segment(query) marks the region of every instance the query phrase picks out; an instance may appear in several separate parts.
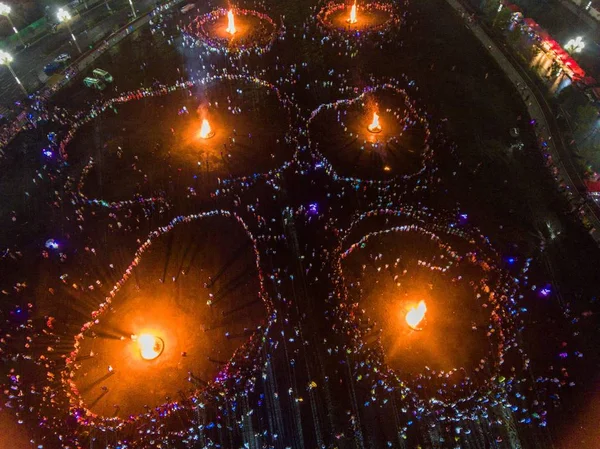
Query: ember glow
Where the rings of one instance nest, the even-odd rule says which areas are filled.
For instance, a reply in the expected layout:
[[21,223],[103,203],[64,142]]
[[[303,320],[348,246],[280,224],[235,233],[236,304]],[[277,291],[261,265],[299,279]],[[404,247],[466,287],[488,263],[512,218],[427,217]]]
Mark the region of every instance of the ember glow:
[[233,11],[230,9],[227,14],[228,21],[228,25],[226,31],[231,34],[233,35],[237,31],[235,27]]
[[357,23],[357,16],[356,12],[357,8],[356,3],[355,1],[351,8],[350,15],[349,19],[347,21],[348,23],[353,24]]
[[420,330],[419,325],[422,321],[424,319],[427,309],[425,301],[421,300],[417,306],[410,309],[407,313],[405,318],[408,325],[411,329],[416,330]]
[[377,133],[381,132],[382,129],[379,120],[379,115],[375,112],[374,111],[372,122],[368,125],[367,129],[372,133]]
[[151,360],[155,359],[162,354],[164,348],[164,344],[162,339],[153,335],[149,334],[141,334],[135,338],[140,352],[141,357],[145,360]]
[[214,133],[212,129],[208,120],[207,119],[203,119],[199,134],[199,137],[203,139],[208,139],[214,136]]

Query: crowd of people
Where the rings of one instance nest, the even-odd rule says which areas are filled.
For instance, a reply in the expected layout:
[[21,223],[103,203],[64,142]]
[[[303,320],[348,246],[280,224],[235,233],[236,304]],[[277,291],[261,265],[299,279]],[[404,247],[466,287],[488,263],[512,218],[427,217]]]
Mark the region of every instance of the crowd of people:
[[377,11],[382,13],[380,18],[371,23],[362,26],[359,21],[351,27],[345,26],[341,28],[334,23],[333,17],[342,14],[346,17],[349,15],[350,5],[333,1],[329,1],[324,6],[320,8],[316,16],[319,26],[327,33],[334,31],[340,36],[349,32],[368,33],[377,33],[395,27],[401,26],[404,16],[398,15],[398,9],[395,4],[380,2],[373,2],[360,5],[359,14],[365,11]]
[[[357,351],[366,351],[373,377],[378,378],[375,373],[381,373],[384,384],[379,386],[374,381],[374,388],[400,388],[403,394],[412,396],[419,413],[443,413],[447,420],[463,420],[466,414],[473,418],[480,412],[482,404],[487,404],[492,391],[497,400],[511,402],[505,385],[512,385],[515,391],[520,391],[518,384],[525,379],[528,368],[527,355],[517,345],[518,311],[518,302],[522,280],[502,271],[501,259],[485,238],[458,221],[457,217],[437,216],[432,212],[409,207],[401,209],[378,209],[364,213],[355,219],[340,240],[339,259],[336,264],[338,293],[340,300],[340,320],[344,323],[342,329],[351,329]],[[419,236],[429,240],[438,248],[439,253],[423,254],[419,260],[409,260],[405,262],[451,277],[447,281],[449,286],[464,278],[473,290],[473,299],[490,314],[486,334],[489,341],[482,345],[491,349],[489,355],[480,359],[477,367],[471,372],[460,365],[449,371],[423,369],[422,373],[412,376],[407,376],[389,368],[385,361],[385,352],[381,346],[374,350],[366,346],[365,337],[374,327],[360,302],[360,280],[345,280],[343,267],[344,260],[355,252],[368,251],[370,241],[380,239],[387,234],[405,234]],[[352,229],[358,226],[368,226],[369,221],[376,221],[384,217],[387,223],[393,218],[409,223],[368,232],[355,242],[350,244],[349,239],[353,234]],[[378,276],[388,276],[394,265],[383,265],[378,256],[371,254],[360,258],[375,263]],[[507,358],[505,354],[511,351],[517,352],[519,362],[514,365],[505,362]],[[469,277],[467,265],[478,266],[479,279]],[[464,298],[464,314],[473,313],[468,298]],[[436,401],[430,401],[431,391],[436,391]],[[464,248],[457,249],[458,243],[451,240],[458,238]],[[445,307],[441,300],[437,307]]]
[[285,34],[285,27],[283,23],[278,27],[272,19],[266,14],[253,10],[236,8],[232,10],[234,17],[254,17],[258,19],[259,26],[246,30],[236,32],[234,37],[224,37],[216,35],[214,29],[216,22],[222,23],[228,14],[229,10],[222,8],[218,8],[204,15],[195,18],[182,28],[185,45],[192,47],[204,47],[212,52],[238,56],[253,54],[260,55],[270,50],[274,42],[278,39],[282,39]]
[[[422,175],[433,158],[433,148],[429,145],[431,133],[425,111],[418,109],[415,104],[409,97],[404,89],[400,88],[401,81],[393,79],[379,82],[373,86],[367,86],[360,95],[349,99],[342,99],[335,102],[321,105],[311,113],[307,121],[308,139],[311,151],[318,156],[326,170],[333,178],[352,183],[384,184],[401,180],[405,181]],[[399,130],[391,135],[386,136],[384,145],[400,141],[404,132],[410,128],[414,128],[417,123],[422,127],[424,134],[422,147],[418,149],[422,152],[420,169],[415,172],[394,176],[388,179],[367,179],[339,174],[323,153],[319,150],[318,145],[310,135],[310,127],[323,111],[331,110],[335,112],[338,126],[349,132],[345,121],[348,108],[355,104],[361,104],[371,97],[376,104],[379,98],[389,92],[399,96],[397,109],[385,111],[388,117],[393,117]],[[371,144],[372,149],[376,149],[379,144],[379,140]]]
[[[192,214],[179,214],[138,240],[138,248],[130,265],[75,335],[58,333],[56,319],[50,316],[41,323],[33,320],[35,305],[14,309],[7,323],[12,327],[0,339],[0,359],[10,364],[5,407],[14,410],[20,423],[32,423],[48,431],[65,446],[87,443],[94,430],[110,433],[114,439],[106,447],[152,447],[175,440],[213,442],[207,435],[226,426],[227,414],[241,413],[245,416],[227,421],[230,427],[248,427],[254,413],[274,414],[264,393],[253,396],[260,380],[273,377],[272,359],[278,350],[290,348],[291,359],[286,366],[294,366],[307,345],[302,331],[306,313],[297,324],[291,311],[299,309],[295,282],[304,277],[310,287],[328,281],[332,284],[331,296],[324,303],[331,328],[342,343],[333,345],[331,336],[313,336],[335,363],[348,365],[351,375],[345,379],[354,395],[352,380],[366,386],[372,399],[360,405],[365,408],[376,402],[398,401],[407,418],[399,431],[405,436],[414,419],[441,415],[459,429],[462,422],[488,417],[491,409],[501,404],[518,414],[520,420],[545,425],[544,404],[531,393],[528,356],[519,343],[521,305],[527,282],[528,261],[518,273],[507,273],[489,239],[465,222],[465,218],[454,210],[442,216],[421,204],[412,204],[433,177],[436,163],[433,145],[443,146],[442,127],[408,96],[419,88],[403,74],[399,79],[370,80],[367,88],[354,85],[350,72],[330,70],[323,79],[312,79],[308,62],[287,62],[277,56],[273,67],[254,71],[244,63],[180,81],[173,85],[142,87],[90,105],[89,109],[73,112],[37,102],[33,119],[54,122],[64,130],[53,146],[64,170],[78,129],[122,104],[206,85],[223,80],[251,84],[272,90],[295,118],[290,120],[290,133],[297,148],[292,157],[278,168],[234,178],[221,179],[209,198],[218,198],[222,207]],[[150,407],[146,413],[124,419],[95,415],[81,399],[74,377],[82,338],[118,300],[119,292],[154,241],[170,233],[177,225],[217,215],[238,221],[252,242],[260,283],[260,295],[267,307],[269,325],[251,336],[221,370],[216,379],[186,399]],[[361,298],[350,293],[343,269],[343,260],[383,234],[418,234],[434,241],[448,264],[442,267],[426,260],[423,267],[444,272],[464,263],[476,266],[487,275],[472,284],[474,294],[491,315],[486,330],[492,348],[488,357],[481,360],[476,375],[460,367],[444,373],[427,370],[410,377],[387,366],[384,352],[366,347],[364,330],[371,326],[368,315],[361,312]],[[323,110],[338,110],[387,92],[393,92],[399,104],[393,114],[403,129],[417,124],[425,130],[421,169],[415,173],[382,180],[342,175],[313,144],[310,126]],[[146,208],[159,208],[165,218],[176,207],[170,195],[109,201],[84,195],[84,186],[95,161],[91,158],[79,175],[67,178],[65,192],[56,190],[56,207],[71,205],[79,231],[84,233],[84,222],[106,217],[132,236],[139,235]],[[407,16],[388,4],[374,3],[368,6],[389,14],[390,20],[359,36],[344,29],[334,29],[327,23],[330,14],[346,6],[329,3],[317,14],[319,34],[315,34],[314,18],[291,30],[293,37],[330,44],[344,55],[354,58],[357,47],[386,45],[385,31],[406,24]],[[276,27],[266,15],[252,10],[237,9],[237,14],[252,14],[272,25],[274,32],[255,36],[258,40],[231,53],[228,44],[206,35],[205,25],[223,17],[225,9],[197,17],[182,32],[225,55],[230,63],[251,52],[264,56],[278,38],[284,40],[284,26]],[[322,192],[323,201],[299,204],[289,198],[287,179],[302,178],[301,190]],[[269,392],[278,399],[285,394],[296,404],[321,386],[311,379],[309,385]],[[311,108],[295,106],[300,91],[342,98]],[[296,242],[296,228],[318,229],[315,240]],[[59,342],[74,341],[65,359],[53,355]],[[15,134],[34,124],[12,128],[0,142],[3,149]],[[303,262],[302,272],[293,268],[282,246]],[[351,424],[357,435],[359,410],[348,409]],[[564,378],[537,378],[538,383],[562,383],[569,373],[562,373]],[[460,251],[447,240],[460,239],[470,250]],[[392,226],[387,221],[401,217],[410,223]],[[25,287],[19,281],[10,292],[21,293]],[[277,321],[282,327],[280,335],[271,331]],[[60,283],[76,282],[63,273]],[[368,225],[374,219],[384,220],[384,224]],[[266,430],[261,438],[274,438]],[[365,226],[369,232],[354,235]],[[54,174],[55,165],[44,168]],[[86,245],[85,253],[96,249]]]

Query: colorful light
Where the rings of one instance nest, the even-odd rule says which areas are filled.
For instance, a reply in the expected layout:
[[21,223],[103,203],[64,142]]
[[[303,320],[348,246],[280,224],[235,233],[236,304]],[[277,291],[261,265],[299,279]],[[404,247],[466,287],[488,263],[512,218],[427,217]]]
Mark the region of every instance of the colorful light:
[[353,24],[357,23],[357,8],[356,1],[355,1],[351,8],[350,15],[349,19],[347,21],[348,23]]
[[372,122],[368,125],[367,129],[372,133],[377,133],[381,132],[382,129],[379,120],[379,115],[375,112],[374,111]]
[[405,318],[408,325],[411,329],[416,330],[423,330],[419,326],[425,316],[427,309],[425,301],[421,300],[417,306],[418,307],[412,307],[407,313]]
[[233,11],[230,9],[227,14],[228,20],[228,25],[226,31],[229,33],[233,35],[237,31],[235,27]]
[[199,137],[203,139],[208,139],[214,136],[214,132],[211,127],[208,120],[203,118],[200,130]]

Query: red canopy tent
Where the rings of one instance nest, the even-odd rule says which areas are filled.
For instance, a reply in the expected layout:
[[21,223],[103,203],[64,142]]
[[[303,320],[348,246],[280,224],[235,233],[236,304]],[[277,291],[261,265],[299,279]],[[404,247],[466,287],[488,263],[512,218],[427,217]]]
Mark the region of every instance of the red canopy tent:
[[550,35],[543,29],[540,26],[539,30],[534,30],[537,35],[541,40],[545,40],[550,39]]
[[568,68],[572,74],[574,78],[581,79],[585,77],[586,73],[579,65],[571,56],[568,52],[564,50],[560,44],[556,41],[550,38],[544,40],[543,43],[549,50],[553,52],[557,61]]
[[585,86],[593,86],[597,83],[596,81],[593,77],[589,76],[585,76],[581,81]]
[[504,2],[505,7],[509,9],[509,10],[514,13],[521,12],[523,11],[516,5],[511,3],[506,2],[505,4]]
[[594,181],[586,180],[585,183],[588,191],[591,192],[600,192],[600,181]]

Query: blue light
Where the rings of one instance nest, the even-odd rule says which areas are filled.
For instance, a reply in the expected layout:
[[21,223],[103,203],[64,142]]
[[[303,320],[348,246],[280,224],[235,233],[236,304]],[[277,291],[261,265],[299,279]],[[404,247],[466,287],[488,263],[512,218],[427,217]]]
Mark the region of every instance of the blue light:
[[53,249],[55,250],[59,248],[59,244],[56,240],[52,239],[48,239],[45,244],[45,247],[49,249]]

